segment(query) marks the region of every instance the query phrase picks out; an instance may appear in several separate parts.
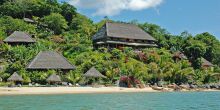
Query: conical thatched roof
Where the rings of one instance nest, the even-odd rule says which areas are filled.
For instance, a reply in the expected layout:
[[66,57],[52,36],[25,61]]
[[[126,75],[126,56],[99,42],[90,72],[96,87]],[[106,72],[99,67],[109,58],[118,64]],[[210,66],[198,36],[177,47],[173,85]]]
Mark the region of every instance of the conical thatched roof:
[[12,74],[7,80],[8,81],[23,81],[23,78],[20,76],[19,76],[16,72]]
[[34,43],[35,42],[31,37],[30,35],[24,32],[16,31],[14,32],[9,36],[5,39],[4,38],[4,42],[9,43]]
[[68,70],[75,69],[75,66],[74,66],[67,61],[66,58],[65,58],[61,55],[56,52],[52,51],[41,51],[33,60],[27,67],[27,69],[40,70],[55,69]]
[[100,77],[103,78],[107,78],[103,75],[97,70],[93,67],[91,69],[87,71],[84,75],[86,77],[92,77],[96,78]]
[[200,59],[202,60],[202,66],[205,67],[209,67],[213,66],[213,64],[205,59],[204,58]]
[[57,74],[53,74],[49,76],[46,81],[49,82],[61,82],[61,80],[60,76],[56,75]]

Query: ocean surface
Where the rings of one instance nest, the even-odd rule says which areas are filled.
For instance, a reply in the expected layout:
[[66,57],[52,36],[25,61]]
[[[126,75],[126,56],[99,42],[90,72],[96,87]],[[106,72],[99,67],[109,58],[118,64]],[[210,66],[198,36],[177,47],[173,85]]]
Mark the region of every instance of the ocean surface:
[[106,94],[76,94],[54,95],[31,95],[9,96],[0,96],[0,110],[220,110],[220,92],[187,92],[183,93],[177,92],[173,92],[169,93],[128,93]]

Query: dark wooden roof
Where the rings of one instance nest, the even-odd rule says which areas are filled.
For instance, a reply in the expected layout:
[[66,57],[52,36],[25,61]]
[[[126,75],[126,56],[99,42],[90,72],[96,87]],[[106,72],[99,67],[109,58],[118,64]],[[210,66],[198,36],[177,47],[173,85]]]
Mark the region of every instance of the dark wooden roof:
[[93,36],[93,40],[98,39],[105,37],[112,37],[119,38],[130,39],[143,40],[156,41],[152,36],[147,33],[137,26],[133,24],[117,23],[112,23],[108,22]]
[[8,81],[23,81],[23,78],[20,76],[19,76],[16,72],[12,74],[7,80]]
[[53,74],[49,76],[46,81],[49,82],[61,82],[61,80],[60,76],[56,75],[57,74]]
[[91,69],[87,71],[84,75],[86,77],[92,77],[96,78],[100,77],[103,78],[107,78],[103,75],[97,70],[93,67]]
[[202,63],[202,66],[209,66],[209,67],[213,66],[213,64],[204,58],[201,59]]
[[35,42],[31,37],[30,35],[24,32],[16,31],[14,32],[9,36],[5,39],[3,41],[7,43],[34,43]]
[[31,69],[35,70],[40,69],[38,70],[47,69],[45,70],[50,69],[57,69],[68,70],[75,69],[75,66],[74,66],[68,62],[66,58],[56,52],[52,51],[41,51],[32,61],[27,67],[27,69]]

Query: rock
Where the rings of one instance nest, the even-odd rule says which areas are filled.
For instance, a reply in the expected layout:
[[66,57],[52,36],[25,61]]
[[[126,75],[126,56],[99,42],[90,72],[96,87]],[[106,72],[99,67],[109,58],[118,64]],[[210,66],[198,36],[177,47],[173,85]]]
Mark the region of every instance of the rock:
[[65,82],[60,83],[64,86],[68,86],[68,84],[69,83]]
[[212,89],[218,89],[219,87],[219,85],[217,84],[211,84],[210,87]]
[[18,84],[17,87],[22,87],[22,85],[20,84]]
[[77,83],[76,82],[76,87],[80,87],[81,86]]
[[199,87],[196,85],[191,84],[190,87],[191,89],[195,89]]
[[159,91],[163,90],[163,87],[152,86],[151,88],[154,90],[159,90]]
[[177,85],[174,85],[174,91],[180,91],[181,89],[182,88]]
[[169,85],[166,87],[171,88],[173,89],[175,85]]
[[69,86],[72,86],[72,83],[68,83]]
[[35,85],[36,87],[41,86],[37,83],[35,83]]
[[31,86],[29,87],[33,86],[32,83],[29,83],[28,86]]
[[173,89],[175,91],[180,91],[182,88],[179,86],[175,84],[170,84],[172,85],[168,85],[167,87]]
[[186,85],[183,84],[179,86],[182,90],[183,89],[189,90],[190,88],[190,86],[186,84]]
[[159,81],[157,84],[158,87],[163,87],[164,83],[164,81]]

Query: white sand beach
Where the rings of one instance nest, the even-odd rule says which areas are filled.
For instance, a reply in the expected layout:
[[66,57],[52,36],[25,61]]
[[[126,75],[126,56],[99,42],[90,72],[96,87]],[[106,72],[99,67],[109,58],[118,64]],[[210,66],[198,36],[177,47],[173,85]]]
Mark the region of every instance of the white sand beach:
[[147,87],[142,89],[134,88],[129,88],[111,87],[101,87],[97,88],[91,87],[16,87],[12,88],[6,87],[0,87],[0,95],[23,95],[40,94],[72,94],[89,93],[119,93],[136,92],[160,92],[152,89],[153,88]]

